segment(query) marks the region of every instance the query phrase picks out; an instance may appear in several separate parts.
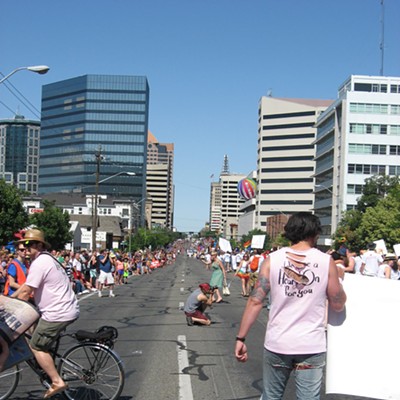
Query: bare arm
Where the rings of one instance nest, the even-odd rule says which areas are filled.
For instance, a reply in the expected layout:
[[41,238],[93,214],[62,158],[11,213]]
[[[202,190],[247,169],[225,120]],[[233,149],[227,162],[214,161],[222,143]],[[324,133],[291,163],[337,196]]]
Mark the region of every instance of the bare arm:
[[386,266],[384,272],[386,280],[387,279],[391,279],[391,268],[390,266]]
[[9,274],[8,276],[9,282],[10,287],[15,290],[19,289],[20,285],[18,284],[13,276]]
[[339,312],[344,309],[345,303],[347,298],[342,285],[339,280],[338,269],[334,262],[331,258],[329,268],[329,275],[328,280],[327,293],[328,301],[330,306],[334,311]]
[[[264,299],[270,291],[270,282],[269,278],[270,272],[270,261],[268,257],[262,264],[260,270],[257,282],[250,296],[243,314],[237,337],[241,338],[245,338],[254,322],[255,322],[262,308]],[[244,342],[237,340],[235,347],[235,355],[238,361],[243,362],[247,361],[248,357],[247,351],[247,347]]]
[[349,257],[348,260],[348,264],[344,269],[345,272],[350,272],[350,273],[354,272],[355,262],[354,258],[353,257]]
[[28,301],[33,293],[34,289],[33,287],[26,285],[28,284],[23,284],[18,290],[11,295],[12,298],[17,298],[23,300]]
[[364,274],[365,264],[366,263],[362,263],[360,269],[360,273],[363,274]]

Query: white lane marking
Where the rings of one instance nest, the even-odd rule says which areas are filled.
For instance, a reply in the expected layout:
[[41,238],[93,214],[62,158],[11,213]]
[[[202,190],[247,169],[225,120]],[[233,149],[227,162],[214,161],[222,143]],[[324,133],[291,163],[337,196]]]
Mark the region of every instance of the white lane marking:
[[182,287],[181,289],[180,287],[180,292],[182,293],[185,289]]
[[179,309],[182,310],[184,309],[184,302],[179,302]]
[[178,335],[178,341],[181,345],[177,345],[179,376],[179,400],[193,400],[193,394],[192,390],[190,374],[187,372],[183,372],[189,365],[188,357],[186,347],[187,349],[186,340],[186,335]]

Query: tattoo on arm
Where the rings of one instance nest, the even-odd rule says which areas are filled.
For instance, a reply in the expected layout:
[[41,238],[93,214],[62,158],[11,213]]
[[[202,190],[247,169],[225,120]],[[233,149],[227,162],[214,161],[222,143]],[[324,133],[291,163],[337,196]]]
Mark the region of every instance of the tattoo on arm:
[[269,279],[263,276],[259,276],[259,277],[251,294],[251,297],[255,298],[261,301],[263,300],[270,290],[270,283]]

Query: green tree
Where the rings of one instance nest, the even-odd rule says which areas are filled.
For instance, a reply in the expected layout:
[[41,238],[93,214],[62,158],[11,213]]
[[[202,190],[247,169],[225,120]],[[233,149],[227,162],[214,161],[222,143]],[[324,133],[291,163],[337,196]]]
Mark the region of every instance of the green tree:
[[379,200],[375,207],[368,208],[363,215],[362,219],[357,231],[360,237],[364,238],[365,242],[369,242],[381,239],[384,239],[387,246],[391,248],[395,244],[400,243],[400,207],[399,196],[394,193],[390,193],[384,198]]
[[7,184],[2,178],[0,181],[0,244],[6,244],[15,239],[14,234],[28,225],[28,213],[24,210],[22,200],[22,192],[14,186]]
[[63,211],[55,205],[55,201],[51,202],[52,201],[43,200],[44,212],[33,214],[30,218],[30,223],[45,233],[45,237],[51,246],[51,248],[56,250],[63,249],[67,243],[71,242],[73,236],[70,230],[70,221],[69,214]]
[[272,242],[272,247],[276,247],[280,248],[283,247],[290,246],[290,241],[285,237],[283,233],[280,233]]
[[384,175],[378,175],[366,179],[362,195],[358,200],[357,204],[355,209],[344,213],[333,236],[335,248],[339,248],[340,244],[344,243],[350,248],[357,251],[365,247],[366,243],[372,241],[380,239],[384,239],[389,246],[400,242],[400,236],[398,233],[398,223],[400,203],[400,184],[399,177],[392,177]]
[[358,229],[363,217],[363,213],[361,211],[354,209],[356,210],[350,210],[344,213],[342,218],[339,223],[336,231],[333,236],[334,246],[337,250],[343,242],[348,246],[351,250],[358,251],[365,247],[365,240]]
[[379,200],[383,198],[394,188],[399,185],[399,177],[395,176],[379,175],[375,175],[365,180],[365,184],[363,187],[362,196],[358,200],[356,209],[363,213],[369,208],[377,205]]

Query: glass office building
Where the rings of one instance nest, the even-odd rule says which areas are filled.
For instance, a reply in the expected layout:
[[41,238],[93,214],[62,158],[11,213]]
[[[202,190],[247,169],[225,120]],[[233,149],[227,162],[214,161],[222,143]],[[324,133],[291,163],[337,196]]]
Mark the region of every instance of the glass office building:
[[0,179],[4,179],[6,183],[11,184],[22,190],[27,191],[33,195],[38,195],[38,175],[39,157],[40,121],[26,120],[22,115],[15,115],[14,119],[0,121]]
[[85,75],[43,86],[42,93],[42,121],[40,150],[39,193],[64,192],[80,191],[84,193],[94,193],[96,189],[96,170],[99,165],[99,194],[128,197],[137,202],[145,197],[149,93],[149,87],[146,77],[140,76]]

